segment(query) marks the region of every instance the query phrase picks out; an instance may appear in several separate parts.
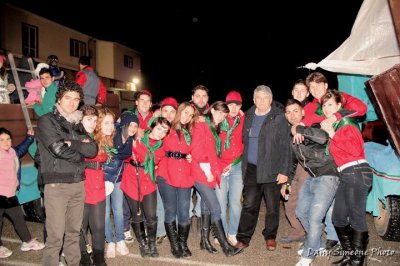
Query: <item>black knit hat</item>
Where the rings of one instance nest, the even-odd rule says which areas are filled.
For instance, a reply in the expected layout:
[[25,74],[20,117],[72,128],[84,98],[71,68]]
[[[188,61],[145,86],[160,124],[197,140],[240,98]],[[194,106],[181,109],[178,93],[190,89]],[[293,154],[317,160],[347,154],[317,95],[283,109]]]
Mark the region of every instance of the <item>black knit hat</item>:
[[127,111],[121,114],[121,126],[128,125],[132,122],[133,122],[139,125],[139,121],[137,116],[133,113],[129,111]]

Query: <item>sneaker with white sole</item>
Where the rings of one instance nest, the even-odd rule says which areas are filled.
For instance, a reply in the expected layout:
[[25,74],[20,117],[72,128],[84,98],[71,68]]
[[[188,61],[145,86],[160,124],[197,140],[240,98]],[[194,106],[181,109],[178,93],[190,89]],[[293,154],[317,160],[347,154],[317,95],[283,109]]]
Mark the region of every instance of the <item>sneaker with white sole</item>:
[[116,246],[116,250],[120,255],[124,256],[129,254],[129,250],[127,246],[126,245],[124,240],[120,240],[122,241],[117,242]]
[[228,234],[228,235],[227,239],[229,243],[233,246],[236,246],[237,242],[238,242],[236,238],[236,235],[234,235]]
[[39,241],[35,238],[34,237],[31,241],[27,242],[23,242],[21,247],[21,251],[28,251],[33,250],[38,251],[36,250],[41,250],[45,247],[44,243],[38,242]]
[[134,241],[134,239],[132,235],[131,230],[128,230],[124,232],[124,239],[126,243],[133,243]]
[[115,249],[116,251],[116,247],[114,242],[109,242],[111,243],[108,243],[106,251],[106,258],[115,258],[116,254]]
[[12,251],[7,248],[4,246],[0,246],[0,258],[6,258],[12,255]]
[[301,258],[297,264],[294,266],[310,266],[313,261],[314,260],[310,258],[306,258],[302,257]]

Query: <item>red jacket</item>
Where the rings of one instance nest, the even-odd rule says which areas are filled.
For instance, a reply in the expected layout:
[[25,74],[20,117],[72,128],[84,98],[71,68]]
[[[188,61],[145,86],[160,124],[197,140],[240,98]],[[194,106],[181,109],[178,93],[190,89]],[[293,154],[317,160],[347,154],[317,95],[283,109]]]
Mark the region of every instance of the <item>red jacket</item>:
[[361,133],[358,128],[352,125],[346,125],[339,128],[335,133],[334,137],[330,140],[329,145],[329,151],[338,167],[342,166],[343,164],[357,160],[365,159],[364,142]]
[[[344,103],[343,108],[349,110],[356,112],[352,114],[348,117],[356,117],[365,115],[367,111],[367,107],[365,103],[355,97],[343,92],[339,92],[345,100],[345,105]],[[315,113],[319,106],[319,102],[316,98],[313,101],[308,103],[304,108],[304,118],[302,121],[305,126],[310,126],[315,123],[320,123],[325,119],[324,115],[319,116]],[[338,111],[335,115],[338,121],[342,119],[342,117]]]
[[[216,184],[219,183],[222,171],[222,168],[220,160],[217,155],[215,144],[216,142],[213,135],[206,122],[197,122],[194,127],[192,133],[192,144],[191,142],[192,150],[191,154],[192,156],[192,164],[191,172],[192,170],[192,175],[195,181],[211,187],[215,188]],[[206,176],[200,167],[200,163],[210,163],[211,167],[211,173],[215,176],[214,181],[208,182]]]
[[[106,88],[100,78],[99,77],[100,81],[99,88],[97,98],[97,103],[104,105],[104,104],[106,100],[106,95],[107,93]],[[79,71],[76,76],[76,78],[75,82],[78,83],[83,89],[84,84],[85,84],[87,79],[86,75],[83,71]],[[91,67],[88,66],[84,69],[93,71],[95,70]]]
[[[104,174],[103,170],[88,169],[88,167],[85,171],[85,179],[84,184],[86,196],[85,203],[94,205],[105,200],[106,196],[105,193],[105,181]],[[89,159],[85,159],[85,161],[104,162],[107,160],[107,154],[105,153],[102,155],[97,155],[96,157]]]
[[[158,168],[157,176],[163,177],[168,185],[179,188],[189,188],[194,185],[194,181],[191,175],[191,164],[185,159],[177,159],[168,157],[164,157],[161,161]],[[176,130],[171,130],[169,135],[163,140],[163,148],[164,152],[175,152],[177,151],[183,154],[190,154],[190,146],[186,142],[182,131],[181,130],[179,139]]]
[[[157,187],[156,183],[153,183],[149,173],[144,174],[144,168],[139,166],[140,196],[140,200],[138,193],[138,182],[135,167],[128,163],[124,170],[122,179],[120,187],[129,197],[137,201],[142,201],[144,196],[156,191]],[[142,142],[136,141],[136,147],[132,146],[132,151],[135,155],[138,162],[142,164],[144,161],[147,150],[147,148]],[[165,157],[162,147],[161,147],[155,151],[155,166],[160,162],[161,158]],[[154,145],[157,141],[149,138],[150,145]]]
[[[227,135],[227,131],[221,131],[220,135],[221,141],[221,152],[222,150],[221,161],[222,167],[224,168],[230,164],[236,159],[242,155],[244,146],[243,143],[243,136],[242,136],[244,121],[244,116],[242,116],[238,125],[233,131],[231,135],[230,145],[228,149],[226,151],[224,147]],[[228,122],[230,129],[233,125],[236,117],[234,118],[227,116],[226,118]]]

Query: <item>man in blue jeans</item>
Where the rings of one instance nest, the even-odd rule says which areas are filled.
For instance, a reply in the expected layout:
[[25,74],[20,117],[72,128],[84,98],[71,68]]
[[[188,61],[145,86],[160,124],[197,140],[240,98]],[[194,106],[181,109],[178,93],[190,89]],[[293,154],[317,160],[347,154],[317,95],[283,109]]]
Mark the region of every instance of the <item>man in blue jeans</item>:
[[334,199],[339,182],[337,170],[332,157],[326,153],[326,145],[329,139],[328,134],[316,125],[311,127],[306,127],[299,124],[303,118],[304,112],[300,102],[293,99],[287,101],[285,108],[285,115],[287,119],[292,126],[291,131],[294,141],[292,145],[293,154],[298,158],[293,160],[299,162],[310,175],[306,180],[300,190],[298,204],[296,210],[296,215],[300,221],[306,232],[306,237],[300,259],[296,266],[306,266],[311,265],[311,263],[321,250],[322,244],[321,239],[323,227],[323,221],[326,214]]

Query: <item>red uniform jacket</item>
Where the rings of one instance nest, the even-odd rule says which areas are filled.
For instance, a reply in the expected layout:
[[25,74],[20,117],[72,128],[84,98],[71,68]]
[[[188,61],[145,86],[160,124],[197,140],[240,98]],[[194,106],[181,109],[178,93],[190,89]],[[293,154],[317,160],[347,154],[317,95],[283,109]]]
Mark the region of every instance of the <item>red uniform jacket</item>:
[[339,128],[335,133],[334,137],[330,140],[329,145],[329,151],[334,159],[337,166],[342,166],[343,164],[357,160],[365,159],[364,142],[360,131],[355,126],[351,125],[346,125]]
[[[367,107],[366,104],[357,98],[343,92],[340,92],[342,96],[345,100],[345,105],[344,103],[343,108],[349,110],[356,112],[352,114],[348,117],[356,117],[365,115],[367,111]],[[319,102],[316,98],[313,101],[308,103],[304,108],[304,118],[302,121],[305,126],[310,126],[315,123],[320,123],[325,119],[324,115],[319,116],[315,113],[319,106]],[[342,119],[341,115],[337,112],[335,115],[338,121]]]
[[[174,187],[181,188],[189,188],[194,185],[194,181],[191,175],[191,165],[185,158],[177,159],[169,157],[164,157],[161,161],[158,168],[157,176],[160,176],[164,178],[167,184]],[[180,138],[178,138],[177,130],[171,130],[169,135],[163,140],[163,148],[164,152],[179,152],[183,154],[190,154],[190,146],[186,143],[182,130],[180,133]]]
[[[227,135],[227,132],[223,131],[221,131],[220,136],[222,144],[221,145],[221,152],[222,150],[221,161],[222,167],[224,168],[230,164],[236,159],[241,156],[242,156],[244,146],[243,143],[243,136],[242,136],[244,121],[244,116],[242,116],[238,125],[233,131],[231,135],[230,145],[228,149],[226,151],[224,147]],[[234,118],[227,116],[226,118],[228,122],[230,129],[233,125],[236,117]]]
[[[195,181],[211,187],[215,189],[216,183],[220,184],[219,183],[222,171],[222,168],[220,160],[217,155],[215,144],[216,142],[213,135],[206,122],[197,122],[194,127],[192,133],[192,144],[191,142],[192,150],[191,154],[192,156],[192,164],[191,172],[192,170],[192,175]],[[210,163],[211,167],[211,173],[215,176],[214,181],[208,182],[205,174],[200,167],[200,163]]]
[[[105,191],[105,182],[104,173],[102,169],[98,170],[92,169],[85,169],[85,179],[84,184],[86,196],[85,203],[94,205],[106,199]],[[85,159],[85,161],[105,162],[107,159],[107,154],[105,153],[90,159]]]
[[[135,167],[128,162],[124,170],[122,179],[120,187],[129,197],[137,201],[142,201],[144,196],[156,191],[157,187],[156,183],[153,183],[149,173],[144,174],[144,168],[139,166],[140,195],[140,199],[138,193],[138,182]],[[135,155],[137,160],[141,165],[144,161],[147,150],[147,147],[142,143],[136,140],[136,145],[132,146],[132,151]],[[155,151],[155,163],[156,165],[160,162],[161,158],[166,157],[161,146],[160,148]],[[151,145],[153,146],[157,141],[152,139],[149,139]]]

